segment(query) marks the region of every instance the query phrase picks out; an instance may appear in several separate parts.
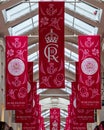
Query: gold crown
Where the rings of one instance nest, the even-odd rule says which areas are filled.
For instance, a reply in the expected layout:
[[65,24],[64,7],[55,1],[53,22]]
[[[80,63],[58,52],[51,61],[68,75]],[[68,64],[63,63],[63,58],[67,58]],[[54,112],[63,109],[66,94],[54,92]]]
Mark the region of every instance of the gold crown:
[[58,39],[58,35],[52,31],[54,30],[52,28],[49,33],[47,33],[45,37],[46,43],[57,43]]

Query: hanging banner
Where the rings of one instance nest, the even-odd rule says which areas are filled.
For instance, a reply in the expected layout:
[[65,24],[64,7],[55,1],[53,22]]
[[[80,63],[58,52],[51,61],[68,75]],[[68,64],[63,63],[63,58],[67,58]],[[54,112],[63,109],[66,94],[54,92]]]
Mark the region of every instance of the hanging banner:
[[36,87],[36,82],[33,82],[33,62],[28,62],[28,76],[27,91],[27,98],[28,96],[27,101],[27,105],[25,109],[26,110],[16,110],[15,113],[15,121],[19,123],[19,122],[23,122],[21,123],[26,122],[31,122],[33,120],[32,116],[33,110],[32,112],[33,106],[33,88]]
[[60,130],[60,109],[58,108],[51,108],[50,111],[50,130]]
[[65,87],[64,82],[65,78],[64,69],[64,2],[39,2],[39,80],[40,88],[63,88]]
[[39,105],[33,107],[33,119],[30,123],[26,122],[28,123],[22,123],[22,130],[41,130],[39,128],[40,124],[41,120],[40,122],[41,118],[40,119],[41,115],[41,105],[37,104]]
[[[33,62],[28,62],[28,82],[33,82]],[[28,87],[28,89],[29,89],[29,88]]]
[[28,123],[33,121],[33,90],[34,92],[33,88],[36,87],[36,82],[32,82],[31,84],[30,82],[31,89],[27,89],[29,90],[28,93],[28,103],[26,108],[24,109],[26,110],[16,110],[15,113],[15,121],[18,123],[26,123],[27,122]]
[[100,36],[98,35],[94,35],[88,36],[89,35],[85,36],[80,36],[78,37],[79,51],[79,71],[80,75],[79,78],[78,93],[80,101],[79,107],[82,108],[87,108],[100,109],[101,107],[101,83],[100,66],[101,66],[100,59]]
[[74,95],[71,95],[70,98],[70,112],[71,110],[69,117],[70,115],[70,126],[71,130],[87,130],[87,123],[82,122],[78,122],[76,112],[76,105],[74,97]]
[[39,130],[40,119],[41,113],[41,105],[39,103],[39,95],[34,92],[36,92],[36,88],[34,86],[33,93],[33,107],[32,114],[33,120],[30,122],[26,122],[22,123],[22,130]]
[[86,108],[87,109],[82,108],[78,108],[77,102],[80,102],[80,99],[77,99],[77,92],[78,94],[77,90],[78,92],[77,85],[78,82],[72,82],[72,90],[73,102],[73,106],[74,108],[72,109],[75,109],[77,122],[79,122],[83,123],[81,122],[86,123],[93,123],[94,121],[94,109],[93,109],[88,108],[90,109]]
[[24,109],[27,103],[27,65],[27,52],[28,38],[25,36],[7,36],[6,39],[6,109],[9,110]]

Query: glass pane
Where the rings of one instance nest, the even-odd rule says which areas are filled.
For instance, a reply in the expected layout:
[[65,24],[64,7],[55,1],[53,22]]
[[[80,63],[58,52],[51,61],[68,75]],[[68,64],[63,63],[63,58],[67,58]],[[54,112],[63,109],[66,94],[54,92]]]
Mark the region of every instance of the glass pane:
[[65,23],[73,28],[74,28],[83,33],[88,34],[97,34],[98,28],[90,25],[76,18],[75,18],[72,16],[66,13],[65,14]]
[[[13,35],[20,35],[26,32],[27,32],[35,27],[39,26],[38,25],[38,15],[37,15],[33,17],[33,21],[32,22],[32,18],[25,21],[13,27],[10,27],[9,30],[10,34]],[[33,22],[35,23],[32,23]]]
[[8,10],[7,8],[5,12],[7,13],[5,13],[7,18],[5,19],[8,21],[12,21],[30,12],[38,8],[38,3],[31,3],[31,8],[28,2],[26,3],[19,3],[18,5],[14,6],[9,9]]
[[87,3],[80,1],[81,2],[74,3],[70,2],[72,3],[65,3],[65,7],[68,8],[68,9],[76,12],[92,20],[95,20],[96,22],[96,20],[99,21],[100,21],[102,13],[102,9],[100,9],[91,5],[88,3]]
[[39,51],[38,51],[34,53],[32,53],[32,54],[28,56],[28,61],[33,61],[37,59],[38,61],[38,57],[39,53],[38,55]]

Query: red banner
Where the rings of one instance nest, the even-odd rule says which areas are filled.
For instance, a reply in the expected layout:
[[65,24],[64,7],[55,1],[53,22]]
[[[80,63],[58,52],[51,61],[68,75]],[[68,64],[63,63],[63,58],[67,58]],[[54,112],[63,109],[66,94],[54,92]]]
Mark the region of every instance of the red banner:
[[28,78],[27,91],[28,95],[27,93],[28,100],[27,101],[27,105],[25,109],[26,110],[16,110],[15,113],[15,121],[18,122],[23,122],[21,123],[26,122],[31,122],[33,120],[32,116],[33,110],[32,112],[33,106],[33,88],[36,88],[36,82],[33,82],[33,62],[28,62]]
[[79,107],[82,108],[87,108],[100,109],[101,107],[101,84],[100,67],[101,66],[100,59],[100,36],[98,35],[94,36],[80,36],[78,37],[79,49],[79,72],[80,74],[79,78],[78,93],[80,101]]
[[25,36],[7,36],[6,39],[6,109],[9,110],[24,109],[27,103],[27,65],[27,52],[28,38]]
[[77,102],[80,102],[80,98],[78,101],[77,96],[77,89],[78,91],[77,87],[77,83],[76,82],[72,82],[72,92],[73,100],[73,104],[74,110],[75,108],[77,122],[82,122],[80,123],[84,122],[82,123],[86,122],[84,123],[90,123],[94,122],[94,109],[93,109],[88,108],[90,109],[86,108],[87,109],[82,108],[78,108]]
[[39,2],[39,76],[40,88],[63,88],[65,87],[64,82],[65,77],[64,70],[64,2]]
[[71,110],[70,115],[70,126],[71,130],[87,130],[87,123],[83,122],[78,122],[76,112],[76,106],[75,102],[74,95],[71,95],[70,98],[70,112]]
[[58,108],[51,108],[50,111],[50,130],[60,130],[60,109]]
[[28,62],[28,82],[33,82],[33,62]]
[[41,130],[39,129],[40,123],[41,117],[40,119],[41,115],[41,105],[37,104],[39,105],[33,107],[33,120],[29,123],[22,123],[22,130]]
[[33,91],[35,90],[33,90],[36,86],[36,82],[32,82],[31,85],[31,89],[29,93],[28,94],[28,103],[26,108],[24,109],[26,110],[16,110],[15,113],[15,121],[19,123],[22,122],[20,123],[24,123],[28,122],[26,123],[34,121],[33,120]]

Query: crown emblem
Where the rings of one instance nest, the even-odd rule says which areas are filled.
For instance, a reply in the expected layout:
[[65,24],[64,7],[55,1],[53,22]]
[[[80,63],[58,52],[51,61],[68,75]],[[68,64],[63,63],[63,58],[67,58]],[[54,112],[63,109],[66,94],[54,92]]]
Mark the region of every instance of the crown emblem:
[[52,31],[54,30],[52,28],[49,33],[47,33],[45,37],[46,43],[57,43],[58,39],[58,35]]

